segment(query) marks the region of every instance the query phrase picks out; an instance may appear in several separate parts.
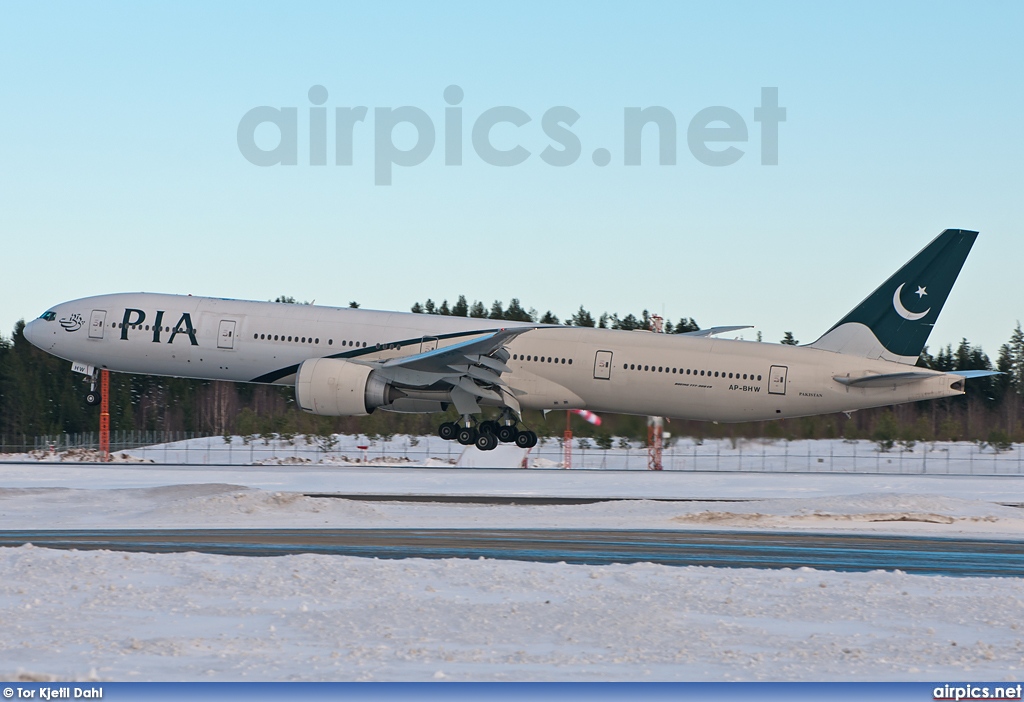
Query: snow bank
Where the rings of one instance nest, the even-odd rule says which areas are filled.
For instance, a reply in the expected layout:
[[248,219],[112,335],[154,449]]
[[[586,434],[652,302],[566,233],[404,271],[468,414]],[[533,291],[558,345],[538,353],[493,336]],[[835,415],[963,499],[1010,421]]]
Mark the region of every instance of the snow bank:
[[259,490],[231,484],[196,484],[134,489],[94,490],[55,488],[0,488],[0,529],[19,530],[32,529],[231,528],[484,528],[665,529],[752,529],[1020,538],[1024,531],[1024,510],[983,501],[937,495],[881,494],[761,500],[748,502],[673,502],[635,500],[576,505],[505,505],[366,501],[310,497],[296,492]]
[[[103,462],[103,455],[98,449],[80,448],[72,448],[63,450],[35,450],[27,453],[15,454],[0,454],[0,462],[85,463],[98,463]],[[125,452],[111,452],[109,458],[109,463],[154,463],[153,459],[135,456]]]
[[0,572],[19,576],[0,578],[0,618],[6,627],[0,643],[0,675],[11,678],[26,671],[68,679],[93,674],[107,680],[894,680],[1016,679],[1022,675],[1024,603],[1019,580],[927,577],[883,572],[840,574],[803,569],[778,571],[667,567],[649,564],[595,566],[489,561],[380,560],[315,555],[255,558],[204,555],[55,551],[26,547],[0,550]]

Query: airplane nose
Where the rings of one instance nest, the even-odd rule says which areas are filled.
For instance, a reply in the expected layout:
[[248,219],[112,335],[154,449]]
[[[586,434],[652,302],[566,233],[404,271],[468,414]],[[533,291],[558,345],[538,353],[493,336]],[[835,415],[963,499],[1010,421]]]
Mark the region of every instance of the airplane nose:
[[38,320],[33,320],[25,326],[23,333],[27,341],[33,345],[39,347],[38,338]]

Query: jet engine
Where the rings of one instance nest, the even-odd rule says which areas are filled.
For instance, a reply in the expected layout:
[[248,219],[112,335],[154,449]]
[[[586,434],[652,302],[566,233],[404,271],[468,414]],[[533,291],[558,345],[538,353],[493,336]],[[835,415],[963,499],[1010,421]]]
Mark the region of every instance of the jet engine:
[[376,371],[368,366],[341,359],[320,358],[307,360],[300,365],[296,378],[296,399],[301,409],[314,414],[330,416],[360,416],[369,414],[379,407],[390,405],[406,394],[395,388]]

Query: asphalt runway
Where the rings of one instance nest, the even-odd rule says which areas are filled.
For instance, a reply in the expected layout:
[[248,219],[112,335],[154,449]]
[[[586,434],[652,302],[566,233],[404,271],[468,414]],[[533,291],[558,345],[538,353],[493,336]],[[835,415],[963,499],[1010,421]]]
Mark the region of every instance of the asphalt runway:
[[29,543],[39,547],[88,550],[102,549],[154,553],[189,552],[265,557],[309,553],[384,558],[482,558],[600,565],[615,563],[649,562],[675,566],[704,566],[742,568],[810,568],[840,571],[896,570],[929,575],[1024,577],[1024,541],[867,535],[708,531],[512,529],[506,530],[470,529],[151,529],[143,530],[34,530],[0,531],[0,546],[16,547]]

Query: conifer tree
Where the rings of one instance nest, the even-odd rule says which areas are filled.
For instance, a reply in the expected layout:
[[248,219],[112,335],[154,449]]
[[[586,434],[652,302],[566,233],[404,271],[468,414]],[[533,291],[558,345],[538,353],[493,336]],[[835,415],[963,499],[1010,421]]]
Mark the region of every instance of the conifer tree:
[[673,327],[673,333],[678,334],[700,330],[700,328],[693,318],[681,317],[678,323]]
[[1024,395],[1024,332],[1019,321],[1007,345],[1008,349],[1008,373],[1010,377],[1010,384],[1018,395]]
[[505,312],[503,318],[509,321],[531,322],[533,319],[527,311],[522,307],[518,298],[511,298],[508,309]]
[[578,310],[566,323],[572,326],[587,327],[595,327],[595,322],[593,316],[581,305]]
[[471,307],[469,312],[469,316],[473,318],[487,318],[487,312],[482,302],[480,301],[475,301]]
[[452,316],[464,317],[468,316],[469,309],[465,295],[459,295],[457,302],[453,306],[451,312]]

